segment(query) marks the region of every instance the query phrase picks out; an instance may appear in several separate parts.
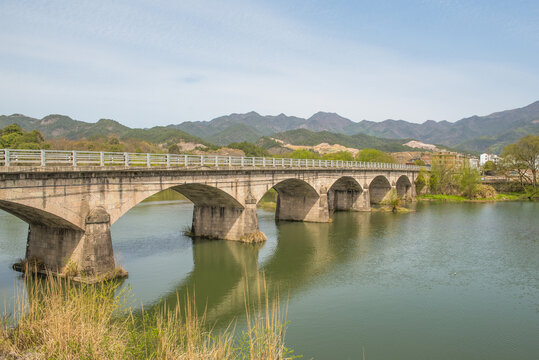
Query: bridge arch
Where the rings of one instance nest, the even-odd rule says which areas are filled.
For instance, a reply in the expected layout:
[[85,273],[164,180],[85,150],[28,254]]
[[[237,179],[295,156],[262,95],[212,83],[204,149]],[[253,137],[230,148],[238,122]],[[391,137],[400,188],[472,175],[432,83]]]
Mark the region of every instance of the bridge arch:
[[78,223],[74,223],[63,217],[58,216],[52,212],[16,202],[0,200],[0,209],[5,211],[15,216],[29,224],[33,224],[46,227],[72,229],[70,230],[82,231],[83,229]]
[[216,187],[199,183],[187,183],[181,185],[173,186],[169,188],[187,197],[195,206],[218,207],[229,207],[239,209],[243,209],[244,207],[240,202],[231,195],[223,190]]
[[396,182],[396,187],[397,195],[401,198],[407,199],[410,195],[410,192],[412,188],[412,184],[408,176],[406,175],[401,175]]
[[[275,216],[276,220],[298,221],[319,222],[325,222],[329,221],[327,205],[327,196],[325,190],[323,194],[319,193],[313,185],[303,179],[295,178],[286,178],[281,180],[279,179],[273,183],[271,187],[276,191],[277,195]],[[267,191],[264,191],[264,194],[257,193],[257,199],[261,199]]]
[[362,204],[358,203],[363,192],[363,189],[359,183],[354,177],[348,176],[342,176],[332,183],[327,193],[328,199],[328,205],[330,214],[336,211],[359,210]]
[[378,204],[382,202],[382,201],[391,189],[391,185],[388,179],[383,175],[378,175],[371,181],[369,185],[370,201],[371,204]]

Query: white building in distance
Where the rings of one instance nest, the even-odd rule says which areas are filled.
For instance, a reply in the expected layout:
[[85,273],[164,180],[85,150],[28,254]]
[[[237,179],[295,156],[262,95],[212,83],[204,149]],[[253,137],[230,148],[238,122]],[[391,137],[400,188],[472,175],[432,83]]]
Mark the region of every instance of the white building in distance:
[[484,153],[480,155],[479,164],[481,166],[483,166],[486,162],[491,161],[495,163],[496,163],[499,161],[500,157],[496,155],[487,153]]

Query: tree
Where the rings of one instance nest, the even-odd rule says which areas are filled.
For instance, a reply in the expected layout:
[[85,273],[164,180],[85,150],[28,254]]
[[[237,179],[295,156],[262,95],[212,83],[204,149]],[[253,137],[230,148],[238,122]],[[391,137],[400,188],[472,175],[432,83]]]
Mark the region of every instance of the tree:
[[350,152],[346,151],[341,151],[337,152],[326,154],[322,156],[322,159],[327,160],[332,160],[351,161],[355,161],[354,157]]
[[360,151],[356,156],[356,161],[369,162],[394,163],[396,162],[394,158],[389,154],[379,150],[366,148]]
[[171,144],[168,148],[168,153],[171,154],[178,154],[180,153],[180,149],[177,144]]
[[417,194],[420,194],[423,189],[427,184],[428,173],[425,167],[420,167],[420,169],[417,177],[415,181],[416,190]]
[[464,166],[460,172],[457,176],[459,184],[459,188],[463,195],[471,199],[475,196],[481,181],[480,173],[475,169],[474,169],[469,166]]
[[483,166],[483,170],[486,175],[491,175],[496,169],[496,164],[492,161],[488,160],[490,161],[485,162],[485,163]]
[[241,143],[233,142],[235,143],[230,143],[227,147],[229,148],[242,150],[245,154],[245,156],[252,157],[268,157],[271,155],[266,150],[252,143],[246,142],[239,142]]
[[[512,168],[519,173],[519,177],[522,183],[525,180],[531,183],[535,191],[537,188],[537,172],[539,161],[539,136],[528,135],[521,138],[515,143],[505,146],[502,152],[502,156],[506,165]],[[531,177],[529,174],[531,171]]]
[[291,158],[298,159],[318,159],[320,158],[319,154],[309,150],[303,149],[298,149],[287,155]]
[[420,166],[424,166],[426,165],[424,161],[420,159],[416,159],[413,163],[415,164],[413,165]]

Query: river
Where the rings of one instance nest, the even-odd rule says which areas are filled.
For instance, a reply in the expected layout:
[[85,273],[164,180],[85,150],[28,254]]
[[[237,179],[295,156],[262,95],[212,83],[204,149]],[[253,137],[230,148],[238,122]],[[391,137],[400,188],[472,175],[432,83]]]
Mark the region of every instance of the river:
[[[272,211],[258,210],[260,227],[269,240],[260,246],[226,241],[193,241],[180,231],[190,224],[192,206],[187,200],[146,202],[139,204],[112,226],[113,245],[117,262],[131,274],[123,286],[130,286],[136,302],[150,306],[164,299],[174,303],[177,292],[195,291],[198,309],[206,307],[208,320],[218,326],[243,316],[246,283],[252,288],[258,271],[263,271],[272,296],[279,294],[282,303],[288,306],[287,344],[304,358],[331,359],[359,359],[364,351],[366,359],[539,359],[539,202],[417,204],[417,211],[410,214],[338,212],[330,224],[284,222],[276,224]],[[20,277],[9,266],[24,255],[27,225],[10,214],[0,211],[0,296],[9,303]]]

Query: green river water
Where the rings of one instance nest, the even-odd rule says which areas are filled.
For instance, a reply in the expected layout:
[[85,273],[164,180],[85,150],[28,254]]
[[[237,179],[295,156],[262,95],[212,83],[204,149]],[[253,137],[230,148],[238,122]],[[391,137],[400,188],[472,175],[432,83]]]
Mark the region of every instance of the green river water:
[[[272,211],[258,210],[260,227],[269,240],[260,246],[227,241],[193,241],[180,231],[191,222],[192,205],[185,200],[146,202],[139,204],[112,226],[113,245],[117,261],[131,274],[122,286],[130,286],[136,302],[150,306],[164,299],[175,303],[176,295],[195,290],[198,309],[207,309],[208,321],[218,327],[243,317],[245,285],[254,286],[258,271],[264,272],[271,297],[279,294],[283,305],[288,305],[287,345],[305,358],[330,359],[361,359],[364,351],[365,359],[539,359],[539,202],[417,204],[417,212],[406,214],[338,212],[330,224],[275,222]],[[24,255],[28,225],[9,214],[0,211],[0,294],[8,304],[21,277],[9,266]]]

